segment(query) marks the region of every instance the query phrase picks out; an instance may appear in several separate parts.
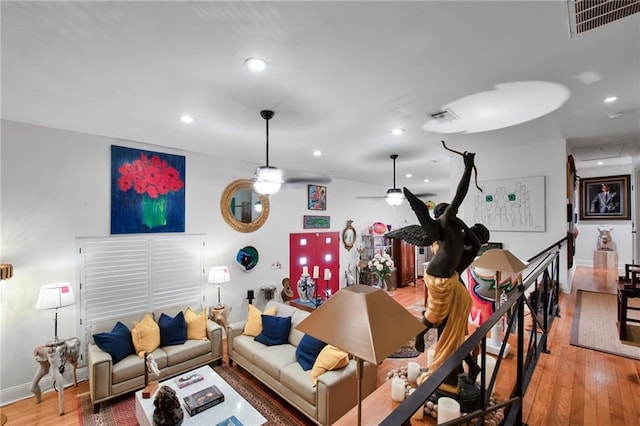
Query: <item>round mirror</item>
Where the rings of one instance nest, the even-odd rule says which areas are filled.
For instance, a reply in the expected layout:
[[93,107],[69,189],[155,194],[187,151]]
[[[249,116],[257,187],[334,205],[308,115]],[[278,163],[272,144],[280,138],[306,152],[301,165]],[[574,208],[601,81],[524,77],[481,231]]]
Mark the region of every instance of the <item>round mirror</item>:
[[220,207],[223,218],[228,225],[237,231],[246,233],[255,231],[261,227],[267,219],[269,212],[269,201],[267,197],[256,192],[250,180],[241,179],[232,182],[225,188],[222,194],[220,202]]

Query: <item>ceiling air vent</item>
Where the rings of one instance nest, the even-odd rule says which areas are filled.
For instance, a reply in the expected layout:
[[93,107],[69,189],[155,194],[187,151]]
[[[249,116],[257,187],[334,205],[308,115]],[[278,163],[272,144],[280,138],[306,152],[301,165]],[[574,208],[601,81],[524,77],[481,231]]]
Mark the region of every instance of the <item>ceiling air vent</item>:
[[617,0],[568,0],[571,13],[572,33],[576,34],[591,30],[601,26],[631,15],[640,12],[640,0],[627,0],[623,1]]
[[461,119],[451,110],[447,108],[440,111],[428,114],[428,116],[440,123],[446,123]]

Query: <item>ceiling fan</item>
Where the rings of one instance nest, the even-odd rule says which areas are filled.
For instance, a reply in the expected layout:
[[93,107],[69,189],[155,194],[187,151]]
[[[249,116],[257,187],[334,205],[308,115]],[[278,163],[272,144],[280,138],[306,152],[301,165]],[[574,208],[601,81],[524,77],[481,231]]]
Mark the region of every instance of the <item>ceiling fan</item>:
[[[393,161],[393,187],[387,190],[386,195],[380,196],[357,196],[356,199],[373,199],[384,198],[390,206],[395,206],[400,205],[405,198],[403,193],[401,189],[396,187],[396,159],[400,156],[397,154],[391,154],[390,157]],[[435,193],[424,193],[420,194],[414,194],[418,197],[426,197],[435,196]]]
[[306,184],[310,183],[325,184],[331,182],[331,177],[320,174],[310,174],[307,172],[285,171],[269,165],[269,120],[273,118],[274,112],[270,110],[262,110],[259,115],[266,121],[266,165],[258,167],[252,180],[255,190],[259,193],[267,196],[276,193],[281,187],[284,184],[288,186],[294,186],[298,184]]

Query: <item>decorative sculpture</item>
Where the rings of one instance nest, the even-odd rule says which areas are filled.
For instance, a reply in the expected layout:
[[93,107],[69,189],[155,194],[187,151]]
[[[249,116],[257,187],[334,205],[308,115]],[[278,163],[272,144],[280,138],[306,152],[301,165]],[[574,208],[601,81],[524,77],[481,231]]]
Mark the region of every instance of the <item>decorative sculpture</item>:
[[178,426],[182,424],[184,417],[184,412],[180,404],[180,401],[176,394],[175,390],[170,387],[165,385],[160,388],[154,400],[153,424],[159,426]]
[[222,326],[226,333],[229,326],[229,316],[232,310],[231,306],[223,305],[219,307],[209,307],[209,313],[208,318]]
[[[421,225],[413,225],[390,232],[386,236],[402,239],[410,243],[423,246],[431,245],[434,255],[428,265],[424,279],[429,293],[427,308],[423,315],[423,322],[428,328],[416,338],[416,349],[424,351],[424,335],[430,328],[437,327],[440,336],[433,361],[427,372],[418,377],[418,384],[422,383],[436,370],[463,344],[468,331],[468,318],[471,305],[471,297],[459,276],[473,261],[481,245],[489,240],[489,232],[483,225],[477,224],[470,228],[457,216],[458,210],[468,191],[472,170],[476,170],[474,163],[474,153],[452,151],[442,142],[445,149],[463,156],[465,168],[454,197],[450,204],[440,203],[434,210],[435,219],[431,218],[428,207],[405,187],[404,192]],[[458,371],[453,370],[441,385],[440,390],[456,396],[459,392]],[[470,383],[474,383],[479,370],[470,353],[465,360],[469,368],[468,378]]]
[[41,403],[41,390],[39,384],[40,380],[51,370],[54,386],[58,393],[59,414],[64,415],[64,390],[63,375],[65,368],[67,362],[73,366],[72,374],[74,386],[77,386],[77,380],[76,373],[80,349],[80,340],[74,337],[64,340],[61,344],[53,346],[47,346],[45,345],[36,347],[34,351],[34,358],[39,364],[39,368],[34,377],[30,390],[35,395],[36,403]]
[[293,299],[293,291],[291,287],[290,280],[289,278],[285,278],[282,280],[282,284],[283,288],[281,292],[281,295],[283,302],[286,302]]
[[145,362],[144,379],[144,383],[145,387],[142,392],[142,398],[147,399],[151,397],[155,393],[158,388],[159,383],[158,380],[149,381],[149,377],[150,373],[155,375],[156,377],[160,377],[160,371],[154,358],[152,354],[145,352]]

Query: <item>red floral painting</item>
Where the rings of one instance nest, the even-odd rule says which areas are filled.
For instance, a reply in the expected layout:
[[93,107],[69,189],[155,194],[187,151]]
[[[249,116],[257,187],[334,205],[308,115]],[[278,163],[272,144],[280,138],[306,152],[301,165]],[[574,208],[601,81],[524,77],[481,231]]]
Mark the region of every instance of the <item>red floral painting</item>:
[[111,234],[155,232],[184,232],[185,174],[185,160],[184,156],[152,152],[112,145],[112,185]]

